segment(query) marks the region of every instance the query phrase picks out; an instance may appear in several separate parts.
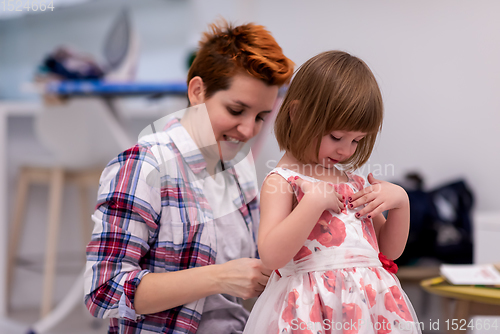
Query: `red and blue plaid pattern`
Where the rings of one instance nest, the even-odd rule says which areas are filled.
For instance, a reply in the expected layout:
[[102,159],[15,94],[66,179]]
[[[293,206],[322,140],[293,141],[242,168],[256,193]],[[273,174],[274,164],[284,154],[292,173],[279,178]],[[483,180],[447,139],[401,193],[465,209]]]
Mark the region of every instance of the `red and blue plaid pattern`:
[[[137,145],[122,153],[108,164],[101,177],[96,210],[92,217],[95,223],[91,241],[87,247],[87,269],[85,273],[85,303],[92,315],[102,318],[111,318],[108,333],[196,333],[204,305],[204,299],[151,315],[136,315],[134,308],[134,293],[143,276],[150,272],[167,272],[214,264],[216,256],[213,231],[205,223],[213,220],[213,215],[207,200],[203,193],[203,179],[207,174],[205,161],[196,145],[176,118],[167,123],[164,131],[143,137]],[[239,197],[233,199],[249,228],[253,231],[255,240],[259,217],[256,179],[251,153],[243,160],[234,166],[228,165],[239,189]]]

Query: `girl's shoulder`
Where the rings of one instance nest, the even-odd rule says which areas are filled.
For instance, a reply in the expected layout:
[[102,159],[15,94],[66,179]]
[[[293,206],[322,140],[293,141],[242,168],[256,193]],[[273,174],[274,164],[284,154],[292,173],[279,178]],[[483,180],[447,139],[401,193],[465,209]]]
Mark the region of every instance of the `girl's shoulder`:
[[293,181],[296,176],[298,176],[301,178],[308,178],[308,177],[301,174],[285,167],[277,166],[267,174],[266,178],[270,177],[272,175],[278,175],[289,183],[292,183],[292,179]]

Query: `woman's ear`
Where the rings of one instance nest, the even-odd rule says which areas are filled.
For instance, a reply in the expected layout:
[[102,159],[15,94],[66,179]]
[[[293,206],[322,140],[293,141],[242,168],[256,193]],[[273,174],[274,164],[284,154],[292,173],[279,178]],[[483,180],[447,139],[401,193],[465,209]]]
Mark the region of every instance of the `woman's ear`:
[[204,96],[205,94],[205,90],[203,81],[200,76],[195,76],[189,81],[188,88],[188,98],[191,106],[197,105],[205,102]]

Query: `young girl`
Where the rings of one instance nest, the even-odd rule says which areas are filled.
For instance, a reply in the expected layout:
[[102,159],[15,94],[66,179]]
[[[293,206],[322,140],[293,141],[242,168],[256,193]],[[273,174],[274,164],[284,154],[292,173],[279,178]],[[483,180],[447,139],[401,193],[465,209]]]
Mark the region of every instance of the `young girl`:
[[[275,132],[280,148],[286,151],[278,165],[267,177],[261,190],[261,220],[258,238],[258,247],[261,259],[265,266],[274,270],[263,293],[254,307],[244,332],[253,334],[270,333],[350,333],[420,333],[415,313],[396,277],[392,259],[399,257],[405,246],[409,228],[409,201],[404,189],[390,183],[377,180],[370,174],[367,179],[352,172],[368,160],[382,124],[383,108],[380,90],[372,73],[363,61],[344,52],[331,51],[317,55],[301,66],[290,86],[276,120]],[[381,213],[388,210],[387,221]]]

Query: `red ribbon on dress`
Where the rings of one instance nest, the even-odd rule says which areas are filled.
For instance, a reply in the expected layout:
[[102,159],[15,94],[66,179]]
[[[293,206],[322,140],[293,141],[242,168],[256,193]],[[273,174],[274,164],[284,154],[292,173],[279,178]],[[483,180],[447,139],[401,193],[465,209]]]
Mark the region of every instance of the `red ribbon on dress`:
[[393,260],[389,259],[383,254],[380,252],[378,255],[379,259],[381,262],[383,266],[383,268],[390,272],[394,274],[396,274],[398,270],[398,267]]

